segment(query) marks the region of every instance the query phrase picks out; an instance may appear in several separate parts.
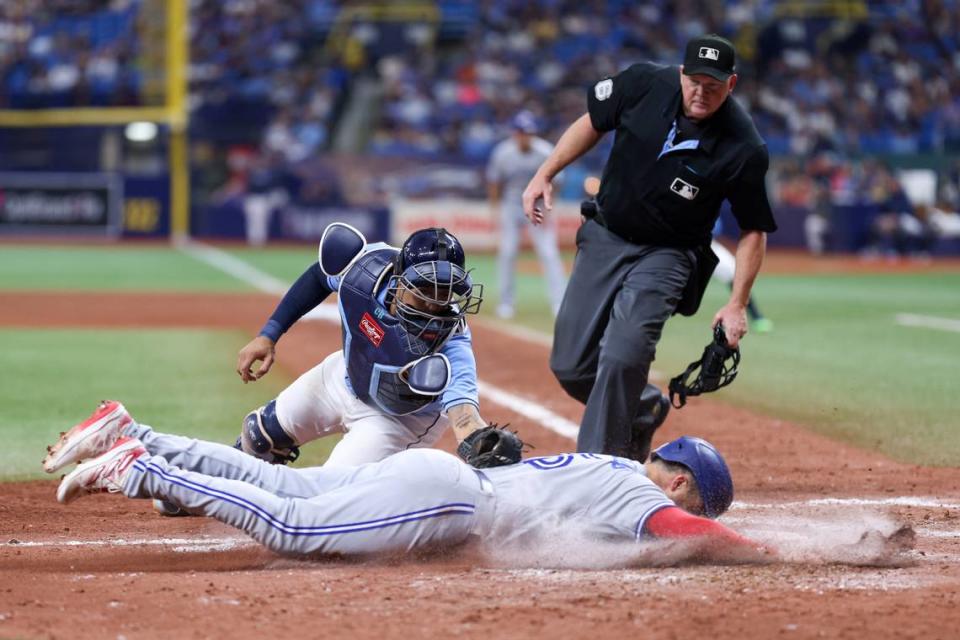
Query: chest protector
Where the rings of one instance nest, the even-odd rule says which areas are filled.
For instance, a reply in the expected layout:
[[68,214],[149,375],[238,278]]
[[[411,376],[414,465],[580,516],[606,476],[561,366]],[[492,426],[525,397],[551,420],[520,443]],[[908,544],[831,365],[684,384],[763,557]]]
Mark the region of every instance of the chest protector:
[[415,392],[400,378],[400,372],[404,367],[420,357],[407,348],[410,338],[399,322],[377,298],[377,291],[383,287],[397,253],[397,249],[376,249],[359,257],[342,278],[339,291],[339,303],[343,328],[343,349],[348,377],[355,393],[365,403],[392,415],[406,415],[417,411],[437,400],[438,395],[425,395]]

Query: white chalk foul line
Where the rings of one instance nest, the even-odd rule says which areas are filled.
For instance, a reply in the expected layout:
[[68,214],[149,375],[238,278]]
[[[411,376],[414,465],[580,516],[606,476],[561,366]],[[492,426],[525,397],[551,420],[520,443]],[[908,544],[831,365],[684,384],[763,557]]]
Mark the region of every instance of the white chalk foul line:
[[793,509],[799,507],[838,506],[902,506],[926,508],[936,508],[960,510],[960,503],[952,502],[947,502],[935,497],[907,496],[884,498],[827,498],[775,503],[756,503],[736,501],[732,504],[732,509],[758,510],[777,509]]
[[246,262],[212,246],[188,240],[183,240],[177,243],[177,248],[188,255],[233,277],[245,283],[262,292],[278,295],[283,295],[289,286],[282,281],[260,270]]
[[506,335],[512,338],[550,349],[553,343],[553,335],[519,325],[498,320],[476,317],[478,318],[471,318],[470,323],[491,331]]
[[[243,282],[262,292],[279,296],[283,295],[289,288],[288,284],[266,273],[252,265],[224,251],[206,244],[189,240],[184,240],[177,243],[177,247],[186,254]],[[339,322],[339,314],[335,304],[321,304],[306,314],[303,318],[312,319],[327,320]]]
[[960,320],[940,317],[905,313],[900,313],[895,316],[896,323],[902,326],[927,328],[955,332],[960,332]]
[[579,425],[547,409],[540,404],[504,390],[484,381],[479,381],[478,384],[481,397],[505,408],[514,411],[556,433],[575,440],[579,430]]

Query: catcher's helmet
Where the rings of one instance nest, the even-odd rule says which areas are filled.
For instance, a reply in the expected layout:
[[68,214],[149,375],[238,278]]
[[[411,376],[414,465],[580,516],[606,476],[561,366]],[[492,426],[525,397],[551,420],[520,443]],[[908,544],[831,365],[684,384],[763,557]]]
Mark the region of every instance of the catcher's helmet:
[[459,240],[444,228],[427,228],[413,232],[404,242],[397,257],[397,266],[396,273],[401,273],[411,266],[424,262],[437,261],[445,261],[465,269],[465,253]]
[[683,436],[673,441],[662,445],[652,453],[652,457],[683,465],[691,471],[697,484],[707,517],[716,518],[727,510],[732,502],[734,494],[733,481],[727,465],[718,450],[707,441],[697,437]]
[[429,228],[416,231],[405,241],[395,260],[394,271],[388,286],[389,295],[396,304],[396,313],[409,337],[408,346],[413,353],[422,355],[434,352],[441,347],[461,322],[465,314],[477,312],[482,300],[482,285],[474,285],[469,274],[465,269],[465,253],[459,241],[444,228]]

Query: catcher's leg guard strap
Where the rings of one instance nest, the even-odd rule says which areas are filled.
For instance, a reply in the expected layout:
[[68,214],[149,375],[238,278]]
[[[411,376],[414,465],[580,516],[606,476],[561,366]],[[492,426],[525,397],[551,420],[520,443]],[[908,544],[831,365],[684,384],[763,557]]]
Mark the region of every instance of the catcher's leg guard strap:
[[300,455],[296,444],[283,429],[276,416],[276,401],[272,400],[263,407],[248,414],[244,419],[241,437],[242,449],[251,454],[274,462],[274,456],[289,461],[295,460]]

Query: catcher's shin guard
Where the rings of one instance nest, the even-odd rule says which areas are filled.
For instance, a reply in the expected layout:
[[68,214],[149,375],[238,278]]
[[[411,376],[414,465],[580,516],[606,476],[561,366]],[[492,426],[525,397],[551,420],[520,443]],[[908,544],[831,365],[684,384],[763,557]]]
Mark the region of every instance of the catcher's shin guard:
[[299,456],[299,449],[294,442],[281,427],[275,412],[276,401],[274,400],[262,407],[249,413],[244,419],[240,436],[235,446],[248,454],[274,464],[285,464],[295,461]]

